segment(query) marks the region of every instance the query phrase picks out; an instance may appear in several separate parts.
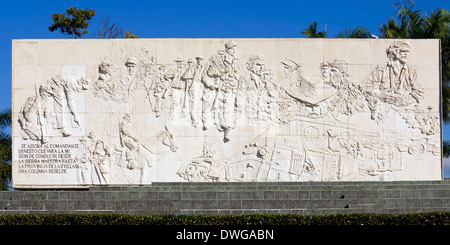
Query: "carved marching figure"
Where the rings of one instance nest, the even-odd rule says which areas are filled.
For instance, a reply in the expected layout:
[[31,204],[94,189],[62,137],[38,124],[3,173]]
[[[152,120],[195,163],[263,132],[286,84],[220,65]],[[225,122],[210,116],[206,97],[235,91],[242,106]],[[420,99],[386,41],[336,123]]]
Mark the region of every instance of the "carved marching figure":
[[154,94],[153,94],[159,82],[159,71],[161,70],[156,67],[156,60],[154,56],[149,56],[148,52],[149,51],[145,50],[145,57],[141,63],[142,63],[141,68],[142,71],[141,78],[143,85],[146,91],[146,99],[148,99],[150,106],[152,110],[157,116],[158,118],[159,112],[156,108],[158,108],[157,107]]
[[241,74],[240,60],[236,57],[236,46],[237,46],[234,42],[230,42],[225,45],[225,51],[223,63],[225,66],[225,72],[222,77],[222,83],[219,89],[217,101],[220,104],[216,107],[219,109],[218,117],[219,121],[219,131],[224,131],[224,141],[226,142],[230,140],[229,132],[235,126],[236,120],[236,95],[238,86],[241,79]]
[[201,108],[199,108],[199,104],[197,103],[201,100],[202,92],[202,85],[203,87],[201,80],[204,73],[204,70],[203,57],[198,56],[200,57],[196,57],[196,61],[195,68],[194,78],[190,87],[188,88],[190,112],[190,118],[193,126],[195,127],[198,125],[201,115]]
[[170,85],[170,82],[165,75],[166,71],[166,66],[162,65],[158,68],[155,79],[153,83],[150,91],[146,92],[149,93],[153,90],[153,97],[148,94],[148,95],[150,99],[154,97],[154,103],[152,103],[154,112],[155,112],[156,117],[160,117],[160,113],[163,108],[163,101],[165,101],[165,96],[168,89]]
[[192,60],[188,60],[188,65],[186,69],[183,73],[180,79],[184,84],[184,90],[181,101],[181,106],[183,118],[190,114],[190,96],[190,91],[194,81],[196,74],[196,66]]
[[177,66],[173,69],[169,69],[165,76],[171,80],[169,88],[170,90],[169,94],[171,101],[169,115],[171,119],[176,119],[181,115],[183,103],[183,95],[186,91],[186,82],[182,81],[181,77],[183,74],[184,68],[183,61],[180,57],[175,60]]
[[81,184],[92,184],[92,181],[89,182],[90,178],[90,174],[91,167],[89,159],[89,150],[91,146],[90,146],[88,141],[88,137],[84,136],[79,140],[80,142],[80,146],[75,156],[75,161],[80,164],[79,165],[78,174],[79,180]]
[[224,55],[224,51],[220,51],[215,55],[211,56],[205,70],[203,74],[201,80],[204,86],[203,88],[202,103],[202,116],[203,130],[207,130],[208,126],[208,122],[213,114],[215,119],[217,118],[216,111],[217,113],[216,104],[218,94],[218,90],[221,86],[222,82],[222,77],[225,73],[225,65],[222,56]]

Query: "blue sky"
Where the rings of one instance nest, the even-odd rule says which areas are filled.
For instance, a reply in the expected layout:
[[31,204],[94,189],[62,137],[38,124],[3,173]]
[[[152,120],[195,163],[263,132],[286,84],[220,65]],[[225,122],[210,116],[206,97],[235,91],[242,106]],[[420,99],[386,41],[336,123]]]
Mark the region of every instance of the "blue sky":
[[[73,1],[68,0],[50,1],[43,0],[39,1],[18,0],[14,1],[3,1],[0,10],[0,21],[1,25],[0,34],[0,109],[11,107],[11,44],[13,39],[48,39],[71,38],[60,33],[47,31],[52,22],[51,15],[55,13],[62,13],[71,6],[96,10],[97,14],[88,30],[90,32],[85,38],[93,38],[97,27],[103,17],[109,17],[111,21],[132,32],[142,38],[303,38],[301,31],[314,21],[318,21],[320,31],[326,28],[329,38],[335,37],[339,32],[351,27],[361,25],[366,27],[375,35],[379,34],[378,28],[390,17],[395,15],[394,5],[401,0],[379,0],[375,1],[347,0],[332,1],[328,0],[317,1],[271,0],[237,0],[217,1],[213,0],[169,1],[134,0],[120,1],[105,0]],[[450,0],[416,0],[416,9],[420,9],[426,12],[439,8],[450,10]],[[450,125],[443,125],[443,138],[450,141]],[[444,168],[446,177],[450,177],[450,158],[448,166]]]

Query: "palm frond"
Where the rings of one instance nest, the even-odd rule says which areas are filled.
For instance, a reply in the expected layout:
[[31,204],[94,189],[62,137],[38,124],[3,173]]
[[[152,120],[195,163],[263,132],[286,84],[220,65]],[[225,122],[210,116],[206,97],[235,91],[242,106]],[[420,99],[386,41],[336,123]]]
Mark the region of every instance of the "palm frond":
[[318,31],[317,28],[318,24],[317,21],[311,22],[307,29],[302,30],[302,34],[306,37],[311,38],[326,38],[327,34],[326,31]]
[[397,21],[392,17],[391,16],[384,24],[383,23],[379,29],[382,38],[393,38],[398,39],[407,38],[407,34],[406,27],[404,23],[397,23]]
[[449,35],[450,27],[450,14],[447,10],[443,9],[437,9],[432,11],[426,16],[424,25],[424,29],[425,37],[430,38],[444,39],[445,38]]
[[12,125],[12,121],[11,114],[12,113],[10,108],[8,109],[4,109],[0,111],[0,129],[3,129],[11,126]]
[[369,28],[368,28],[364,26],[358,26],[354,28],[349,28],[344,31],[339,33],[337,36],[337,38],[369,38],[371,33],[369,32]]

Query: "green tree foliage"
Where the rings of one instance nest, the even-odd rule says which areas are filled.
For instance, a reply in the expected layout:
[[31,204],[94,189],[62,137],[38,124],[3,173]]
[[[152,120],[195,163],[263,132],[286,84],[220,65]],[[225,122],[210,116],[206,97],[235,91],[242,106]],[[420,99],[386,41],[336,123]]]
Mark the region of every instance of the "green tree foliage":
[[[88,33],[87,27],[88,28],[92,19],[96,16],[96,12],[91,9],[77,9],[76,7],[72,7],[66,10],[66,14],[62,13],[53,14],[52,17],[53,24],[48,28],[51,32],[59,30],[64,34],[70,35],[76,38],[81,38]],[[109,17],[107,18],[102,18],[102,22],[98,27],[96,37],[105,39],[112,38],[139,38],[138,36],[132,33],[128,30],[124,33],[122,28],[115,23],[111,22]]]
[[126,30],[124,37],[127,38],[139,38],[139,37],[131,32],[132,31]]
[[337,38],[370,38],[371,33],[369,32],[369,28],[368,28],[364,26],[358,26],[354,28],[349,28],[344,31],[340,32],[337,36]]
[[327,35],[326,31],[318,31],[317,29],[317,25],[318,25],[317,21],[313,21],[308,27],[309,28],[304,29],[302,32],[303,35],[308,38],[326,38],[327,36]]
[[59,30],[64,34],[71,35],[77,38],[82,38],[82,36],[88,33],[87,29],[91,20],[96,14],[95,10],[89,9],[77,9],[76,7],[72,7],[66,10],[66,14],[62,13],[53,14],[52,17],[53,24],[48,28],[51,32]]
[[7,190],[12,176],[12,165],[10,164],[4,164],[0,163],[0,190]]
[[12,174],[11,161],[12,151],[11,147],[12,143],[11,135],[4,131],[12,125],[11,115],[11,109],[5,109],[0,112],[0,190],[5,190],[10,182]]
[[450,157],[450,141],[444,141],[443,144],[443,157],[447,158]]

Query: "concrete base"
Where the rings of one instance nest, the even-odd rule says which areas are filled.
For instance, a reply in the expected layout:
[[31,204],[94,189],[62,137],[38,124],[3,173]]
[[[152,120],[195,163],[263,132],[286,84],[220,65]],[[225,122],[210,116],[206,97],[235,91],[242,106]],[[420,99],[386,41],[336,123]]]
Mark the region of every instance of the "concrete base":
[[133,215],[174,214],[193,214],[226,215],[249,214],[309,214],[313,215],[347,213],[409,213],[443,211],[450,211],[450,179],[441,181],[368,182],[315,182],[299,183],[285,182],[264,183],[258,182],[242,183],[154,183],[148,186],[96,186],[88,189],[70,190],[30,190],[4,191],[0,192],[0,214],[129,214]]

